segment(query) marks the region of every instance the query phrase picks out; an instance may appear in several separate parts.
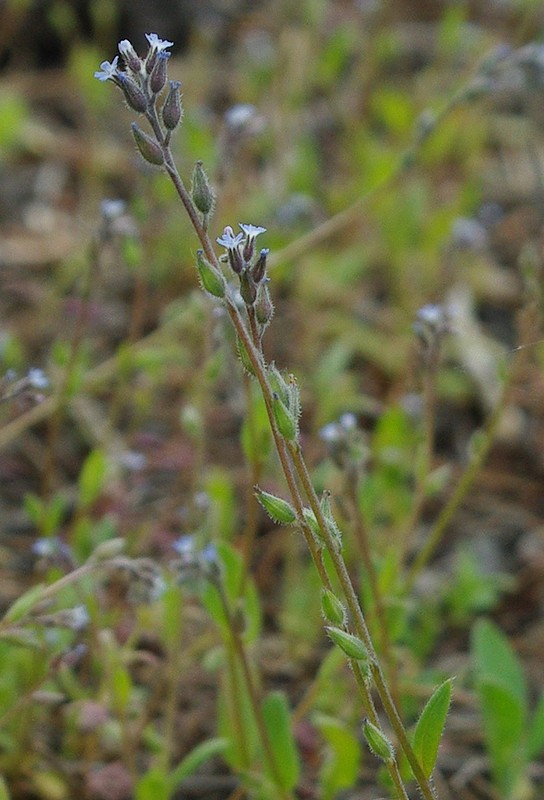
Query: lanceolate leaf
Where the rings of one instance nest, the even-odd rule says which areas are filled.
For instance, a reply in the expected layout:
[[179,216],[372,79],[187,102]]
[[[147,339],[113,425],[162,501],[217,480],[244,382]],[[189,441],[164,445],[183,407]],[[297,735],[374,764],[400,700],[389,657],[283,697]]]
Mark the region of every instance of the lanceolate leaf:
[[414,750],[426,777],[430,777],[436,761],[439,746],[451,698],[451,682],[449,678],[435,690],[425,706],[417,723],[414,736]]
[[[265,698],[262,709],[263,717],[279,778],[281,782],[281,788],[287,792],[291,792],[295,787],[298,781],[300,768],[297,748],[292,732],[290,712],[286,696],[283,692],[276,691],[271,693]],[[269,778],[275,777],[269,770]]]

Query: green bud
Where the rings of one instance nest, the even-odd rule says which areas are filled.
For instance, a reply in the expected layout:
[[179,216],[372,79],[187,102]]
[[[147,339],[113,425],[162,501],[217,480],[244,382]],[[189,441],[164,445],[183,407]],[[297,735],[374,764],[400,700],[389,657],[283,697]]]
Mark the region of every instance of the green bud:
[[255,376],[255,371],[244,344],[237,336],[237,351],[241,361],[242,365],[246,372],[250,375]]
[[321,604],[324,617],[330,622],[338,626],[345,624],[346,620],[346,611],[344,606],[332,591],[324,588],[321,593]]
[[136,123],[132,123],[132,132],[137,148],[142,156],[147,162],[160,167],[164,162],[163,153],[160,146],[157,141],[145,133]]
[[192,188],[191,192],[193,201],[197,209],[204,214],[208,216],[213,209],[215,202],[215,195],[210,185],[208,178],[204,169],[202,161],[197,161],[194,168],[192,178]]
[[273,393],[272,407],[277,427],[280,433],[286,440],[291,441],[296,440],[298,432],[298,426],[296,417],[284,403],[276,392]]
[[124,551],[126,542],[124,538],[120,537],[115,537],[99,544],[94,550],[90,558],[93,561],[106,561],[119,555]]
[[340,551],[342,547],[342,537],[341,532],[334,518],[332,511],[330,500],[330,492],[324,490],[320,503],[320,507],[329,533],[334,541],[337,551]]
[[395,752],[393,745],[381,730],[367,719],[363,722],[362,729],[370,750],[377,757],[386,762],[390,762],[394,760]]
[[222,274],[206,259],[202,250],[197,250],[197,267],[203,289],[214,297],[221,298],[225,296],[226,286],[226,282]]
[[262,490],[257,486],[254,487],[255,495],[259,502],[274,522],[288,525],[294,523],[296,519],[296,514],[292,506],[286,501],[281,498]]
[[289,392],[287,383],[273,361],[268,365],[267,372],[270,385],[273,392],[277,394],[284,403],[288,405],[289,399]]
[[303,516],[311,531],[316,540],[322,545],[323,543],[323,536],[316,517],[312,509],[305,507],[303,509]]
[[325,629],[331,639],[348,657],[364,664],[368,664],[369,658],[367,649],[361,639],[337,627],[327,626]]

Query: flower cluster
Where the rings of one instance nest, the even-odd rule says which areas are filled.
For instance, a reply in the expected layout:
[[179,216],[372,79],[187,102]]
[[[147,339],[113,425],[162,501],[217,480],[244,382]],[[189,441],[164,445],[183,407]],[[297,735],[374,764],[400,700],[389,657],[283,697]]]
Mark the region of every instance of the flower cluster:
[[135,111],[146,116],[153,130],[154,137],[149,136],[133,122],[132,129],[136,144],[143,158],[154,165],[162,165],[164,161],[164,145],[168,143],[171,132],[177,127],[182,118],[182,111],[179,81],[168,80],[169,89],[159,114],[157,102],[167,83],[167,64],[171,55],[168,51],[174,43],[159,38],[155,33],[146,34],[149,47],[145,58],[140,58],[129,40],[122,40],[117,47],[126,69],[119,68],[119,56],[115,56],[112,62],[103,61],[94,76],[101,81],[111,81],[122,90],[128,106]]
[[268,289],[267,260],[269,249],[264,248],[257,252],[255,245],[256,237],[266,231],[264,227],[240,223],[241,232],[235,234],[231,226],[224,227],[223,235],[216,240],[219,245],[225,248],[223,259],[227,262],[240,281],[240,294],[246,306],[254,311],[255,317],[262,330],[269,324],[273,314],[273,307]]

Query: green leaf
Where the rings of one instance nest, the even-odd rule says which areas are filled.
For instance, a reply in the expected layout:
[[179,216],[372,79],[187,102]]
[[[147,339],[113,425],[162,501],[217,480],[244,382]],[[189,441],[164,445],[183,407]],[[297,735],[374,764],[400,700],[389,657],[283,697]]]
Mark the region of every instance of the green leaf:
[[451,698],[451,679],[448,679],[435,690],[423,709],[416,726],[414,736],[414,751],[422,768],[426,778],[430,777],[436,762],[437,754],[447,715]]
[[327,749],[324,761],[320,771],[320,783],[323,793],[323,800],[332,800],[342,791],[354,785],[358,775],[361,756],[361,745],[354,733],[342,722],[330,716],[319,714],[313,720],[327,744]]
[[531,760],[541,756],[544,749],[544,692],[540,697],[532,717],[528,734],[527,749],[527,759]]
[[228,740],[225,738],[216,737],[203,742],[198,745],[186,756],[182,760],[171,772],[168,778],[169,794],[173,793],[178,787],[180,783],[193,773],[204,763],[214,756],[225,751],[228,745]]
[[493,775],[501,796],[505,800],[510,800],[523,775],[525,764],[523,749],[523,740],[525,725],[524,713],[518,697],[501,683],[494,682],[490,677],[479,682],[477,687],[482,713],[487,746]]
[[[299,779],[300,767],[298,753],[292,730],[290,710],[285,693],[277,691],[269,694],[263,702],[262,709],[264,723],[267,731],[277,773],[281,783],[281,788],[286,792],[291,792],[297,784]],[[272,781],[276,778],[267,762],[267,774]]]
[[0,800],[10,800],[11,795],[10,794],[6,783],[3,778],[0,774]]
[[138,782],[135,788],[135,800],[169,800],[170,792],[168,777],[163,770],[157,767],[151,767],[142,777]]
[[104,486],[106,475],[107,464],[106,457],[103,451],[96,449],[89,454],[84,463],[78,481],[80,507],[87,508],[93,504],[98,498]]
[[503,686],[509,694],[517,699],[519,707],[525,717],[527,716],[528,702],[528,696],[527,683],[520,663],[509,641],[503,632],[493,623],[489,620],[483,618],[476,621],[472,631],[472,642],[471,649],[477,681],[489,681]]
[[14,623],[21,620],[36,604],[40,599],[45,588],[44,584],[38,584],[28,590],[13,602],[7,611],[4,617],[4,622]]

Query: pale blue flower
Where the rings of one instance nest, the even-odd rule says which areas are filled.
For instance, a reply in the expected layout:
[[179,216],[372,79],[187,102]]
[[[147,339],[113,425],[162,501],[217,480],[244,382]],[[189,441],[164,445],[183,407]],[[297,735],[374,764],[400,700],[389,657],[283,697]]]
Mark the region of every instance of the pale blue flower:
[[103,61],[100,65],[101,69],[95,72],[94,77],[103,82],[108,80],[112,80],[116,78],[118,70],[118,56],[115,56],[112,62],[107,61]]
[[152,50],[158,53],[159,52],[167,50],[170,47],[175,43],[169,41],[160,39],[156,33],[150,33],[145,35],[147,40]]
[[240,223],[239,226],[247,237],[251,240],[255,238],[262,233],[266,232],[266,228],[261,226],[257,226],[250,224],[244,224]]
[[49,380],[43,370],[39,368],[30,368],[27,374],[27,379],[28,383],[32,388],[37,390],[41,390],[45,389],[49,387]]
[[216,239],[216,240],[219,245],[224,247],[228,250],[234,250],[240,245],[244,238],[243,232],[235,235],[231,227],[227,226],[223,232],[223,236]]

